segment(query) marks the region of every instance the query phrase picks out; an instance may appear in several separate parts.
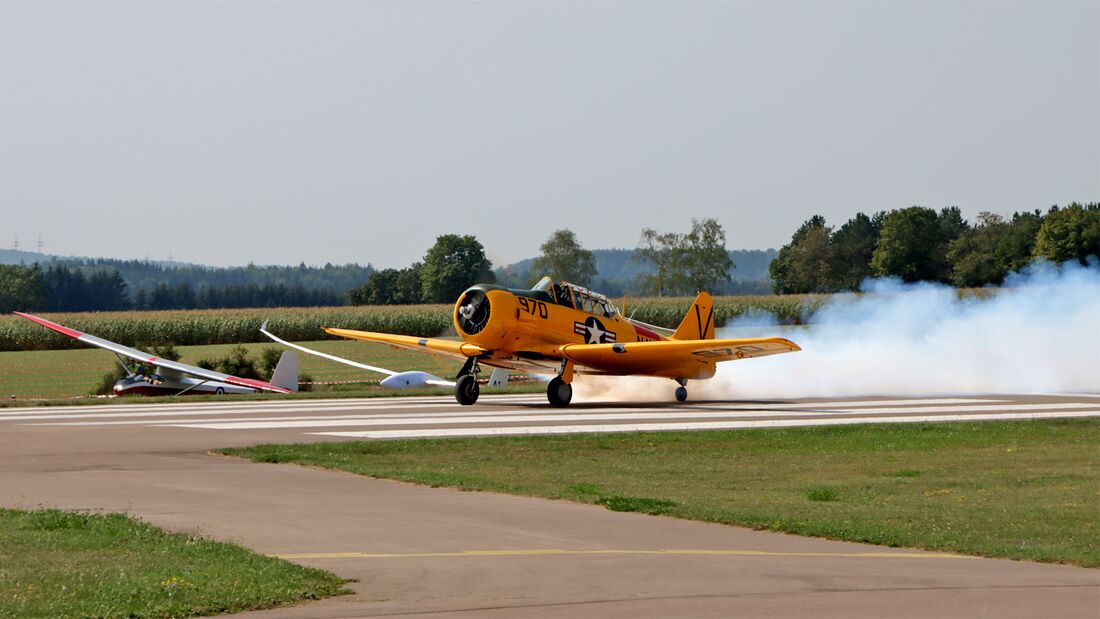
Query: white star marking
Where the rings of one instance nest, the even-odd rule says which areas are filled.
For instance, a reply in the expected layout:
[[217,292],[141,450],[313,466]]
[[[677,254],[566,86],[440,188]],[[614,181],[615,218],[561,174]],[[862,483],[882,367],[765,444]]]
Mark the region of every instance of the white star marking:
[[600,329],[597,325],[593,324],[594,325],[586,325],[586,329],[588,334],[588,338],[587,343],[592,344],[597,344],[601,343],[601,339],[605,332]]

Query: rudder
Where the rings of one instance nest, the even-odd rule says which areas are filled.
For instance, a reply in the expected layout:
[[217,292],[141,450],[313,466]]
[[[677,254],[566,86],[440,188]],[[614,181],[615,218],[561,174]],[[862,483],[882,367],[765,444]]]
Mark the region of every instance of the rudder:
[[296,392],[299,390],[299,377],[297,357],[295,351],[284,351],[281,356],[270,381],[273,385]]
[[714,339],[715,335],[713,298],[705,291],[699,293],[673,335],[672,339],[681,340]]

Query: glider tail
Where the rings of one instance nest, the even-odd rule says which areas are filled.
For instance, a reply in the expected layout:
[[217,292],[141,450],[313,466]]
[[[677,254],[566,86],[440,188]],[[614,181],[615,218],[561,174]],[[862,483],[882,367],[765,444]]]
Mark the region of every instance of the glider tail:
[[295,392],[299,391],[299,382],[298,361],[295,351],[284,351],[281,356],[270,381],[274,385]]
[[715,335],[713,298],[705,291],[699,293],[673,335],[671,339],[680,340],[695,340],[714,339]]

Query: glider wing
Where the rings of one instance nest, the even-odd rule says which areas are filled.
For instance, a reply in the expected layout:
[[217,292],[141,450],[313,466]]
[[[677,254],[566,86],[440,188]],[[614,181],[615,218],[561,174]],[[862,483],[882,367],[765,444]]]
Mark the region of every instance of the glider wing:
[[219,372],[156,357],[145,352],[78,331],[39,317],[19,312],[13,313],[62,334],[87,344],[108,350],[122,356],[141,362],[205,379],[254,389],[279,393],[291,393],[292,390],[259,380],[236,377]]
[[383,380],[381,385],[389,387],[419,386],[423,384],[437,386],[454,386],[454,381],[446,381],[425,372],[398,372],[384,368],[369,365],[318,351],[286,341],[267,331],[268,322],[264,322],[260,330],[265,336],[278,343],[293,349],[312,355],[361,369],[388,375],[390,379]]

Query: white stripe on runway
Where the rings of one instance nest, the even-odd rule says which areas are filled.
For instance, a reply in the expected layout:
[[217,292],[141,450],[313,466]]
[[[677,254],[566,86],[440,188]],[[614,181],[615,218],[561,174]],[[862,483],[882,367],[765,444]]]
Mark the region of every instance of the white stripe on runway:
[[[725,417],[771,417],[794,418],[813,416],[835,416],[847,414],[864,414],[864,409],[821,411],[784,411],[780,413],[770,411],[706,412],[675,411],[670,415],[646,409],[602,413],[508,414],[486,415],[396,417],[363,417],[340,419],[312,419],[260,422],[251,420],[214,423],[195,423],[173,424],[174,427],[223,430],[267,429],[290,428],[421,425],[502,423],[617,421],[652,419],[656,416],[675,417],[670,423],[679,423],[679,419],[709,419]],[[973,411],[988,413],[999,411],[1019,412],[1049,410],[1096,409],[1096,404],[1084,404],[1044,405],[1029,405],[970,407],[929,407],[915,411],[911,408],[885,409],[876,409],[875,413],[882,412],[945,414]]]
[[[0,417],[33,414],[63,414],[68,411],[79,411],[91,413],[112,412],[122,415],[137,412],[158,411],[185,408],[189,410],[246,410],[258,407],[275,409],[307,405],[317,408],[335,407],[339,408],[351,405],[382,408],[394,404],[439,404],[456,405],[454,396],[399,396],[397,397],[321,399],[296,398],[285,400],[262,400],[223,402],[204,402],[200,403],[176,402],[153,404],[132,404],[124,403],[108,405],[84,405],[44,406],[9,408],[0,408]],[[546,397],[539,394],[501,394],[484,397],[484,401],[498,401],[544,403]]]
[[[191,410],[177,404],[174,408],[168,408],[155,411],[126,413],[70,412],[28,414],[5,417],[0,417],[0,421],[40,421],[65,419],[76,420],[90,419],[176,417],[235,414],[251,415],[265,413],[322,412],[312,405],[286,406],[275,408],[260,405],[233,409]],[[884,407],[911,404],[935,405],[956,404],[999,403],[1006,400],[974,399],[954,399],[839,401],[802,403],[755,404],[686,404],[674,405],[673,411],[711,410],[715,411],[770,410],[812,410],[872,406]],[[418,410],[426,411],[457,406],[453,401],[446,404],[409,402],[380,406],[365,406],[361,403],[346,403],[341,406],[327,406],[322,411],[378,411],[408,410],[410,415],[416,414]],[[669,413],[669,408],[651,405],[647,407],[617,408],[575,408],[576,411],[649,411]],[[485,407],[475,409],[480,414],[513,414],[521,411],[513,409],[495,410]],[[542,399],[529,401],[509,401],[513,404],[544,404]],[[115,425],[140,422],[121,421],[117,422],[102,422],[102,425]],[[179,419],[154,421],[150,423],[176,423]],[[223,418],[207,420],[211,422],[231,420]],[[254,419],[261,422],[279,418]],[[546,410],[546,406],[538,406],[536,410]],[[467,415],[471,413],[449,413],[455,415]],[[351,415],[329,417],[350,417]],[[448,413],[435,413],[440,416]],[[325,417],[309,416],[320,419]],[[81,425],[96,425],[89,423]]]
[[[279,410],[306,407],[313,409],[341,409],[351,407],[367,409],[401,407],[457,405],[452,396],[405,396],[401,397],[314,400],[306,399],[192,403],[176,402],[156,404],[79,405],[0,408],[0,418],[30,415],[52,415],[106,413],[122,416],[136,413],[178,410],[222,412],[264,410],[275,412]],[[896,400],[887,399],[851,401],[835,400],[769,403],[765,401],[731,402],[701,400],[682,404],[671,402],[647,402],[648,405],[693,406],[770,406],[774,407],[894,405],[927,403],[936,404],[996,402],[1009,401],[1004,398],[987,399],[976,398],[935,398]],[[545,396],[538,394],[500,394],[481,397],[481,404],[490,404],[502,402],[520,404],[546,404]],[[609,404],[614,402],[594,401],[579,404]]]
[[748,421],[596,425],[507,427],[434,429],[385,430],[356,432],[322,432],[310,433],[314,435],[372,439],[421,438],[557,434],[700,430],[846,425],[869,423],[897,423],[940,422],[1092,417],[1100,415],[1100,408],[1092,410],[1071,412],[1016,413],[928,416],[865,417],[855,418],[759,420]]
[[83,419],[106,418],[143,418],[154,417],[220,415],[229,414],[248,415],[266,413],[285,413],[322,411],[389,410],[428,410],[458,406],[453,400],[450,404],[436,403],[418,403],[392,404],[385,406],[364,406],[360,404],[347,404],[343,406],[330,406],[322,408],[311,406],[286,406],[276,408],[261,406],[227,409],[190,410],[183,406],[152,411],[147,411],[120,413],[102,413],[98,412],[86,413],[67,412],[63,413],[27,414],[4,417],[0,416],[0,421],[19,421],[57,419]]

